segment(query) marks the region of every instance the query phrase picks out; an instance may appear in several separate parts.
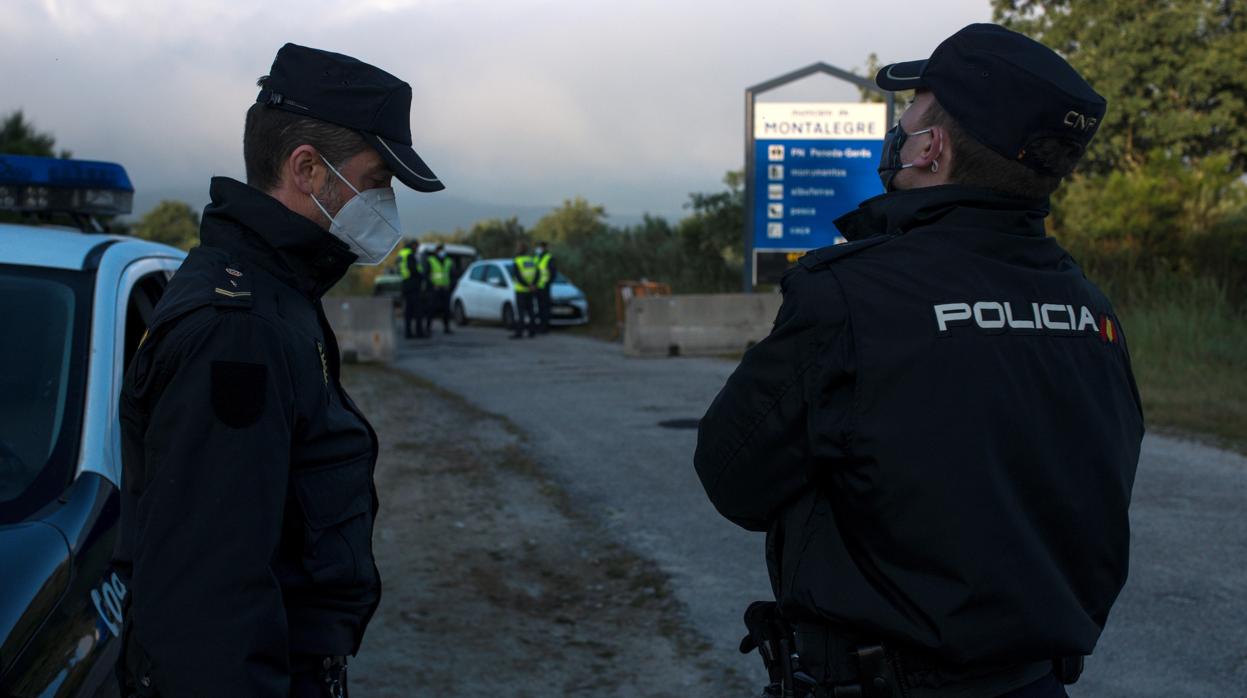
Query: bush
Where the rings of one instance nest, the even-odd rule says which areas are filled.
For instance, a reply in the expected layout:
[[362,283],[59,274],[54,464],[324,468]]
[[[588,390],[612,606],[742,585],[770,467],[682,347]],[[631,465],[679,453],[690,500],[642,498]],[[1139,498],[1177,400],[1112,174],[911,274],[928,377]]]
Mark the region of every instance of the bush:
[[1089,276],[1114,288],[1119,302],[1131,303],[1155,292],[1154,281],[1176,275],[1191,279],[1206,279],[1224,290],[1230,302],[1237,305],[1243,302],[1245,269],[1247,264],[1247,185],[1230,169],[1228,156],[1209,157],[1194,163],[1157,152],[1146,167],[1137,167],[1104,175],[1076,176],[1054,196],[1051,232],[1077,258]]

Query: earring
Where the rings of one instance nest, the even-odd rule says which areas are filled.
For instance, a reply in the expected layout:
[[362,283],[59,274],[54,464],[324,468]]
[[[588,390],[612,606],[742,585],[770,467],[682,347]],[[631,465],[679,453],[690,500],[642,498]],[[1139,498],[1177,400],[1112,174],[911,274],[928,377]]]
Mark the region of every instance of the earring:
[[937,173],[939,169],[939,165],[938,161],[933,161],[930,167],[930,173]]

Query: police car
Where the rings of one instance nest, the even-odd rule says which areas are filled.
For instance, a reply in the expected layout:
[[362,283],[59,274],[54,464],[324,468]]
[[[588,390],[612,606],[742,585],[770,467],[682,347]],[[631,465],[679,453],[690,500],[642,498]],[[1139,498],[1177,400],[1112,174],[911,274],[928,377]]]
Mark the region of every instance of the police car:
[[[21,215],[28,223],[0,225],[0,449],[0,696],[87,696],[116,694],[112,668],[119,653],[125,585],[110,565],[119,522],[120,444],[117,409],[124,368],[138,347],[158,298],[186,254],[176,248],[105,232],[97,217],[130,213],[134,189],[122,166],[102,162],[0,155],[0,211]],[[73,227],[52,224],[71,220]]]

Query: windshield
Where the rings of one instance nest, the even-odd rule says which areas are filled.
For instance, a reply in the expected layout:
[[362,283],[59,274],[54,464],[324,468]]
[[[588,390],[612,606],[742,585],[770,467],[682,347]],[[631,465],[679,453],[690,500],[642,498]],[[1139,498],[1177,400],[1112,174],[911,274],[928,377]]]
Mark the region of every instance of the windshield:
[[86,273],[0,265],[0,319],[5,333],[0,342],[0,522],[11,522],[35,511],[58,494],[72,476],[84,399],[83,393],[89,313],[89,287]]

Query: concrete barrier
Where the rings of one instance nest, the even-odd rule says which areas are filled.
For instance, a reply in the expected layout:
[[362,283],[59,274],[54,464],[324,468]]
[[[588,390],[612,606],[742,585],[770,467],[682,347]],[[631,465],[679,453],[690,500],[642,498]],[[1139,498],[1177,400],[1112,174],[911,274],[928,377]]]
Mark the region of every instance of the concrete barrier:
[[743,351],[769,334],[782,299],[778,293],[757,293],[753,294],[697,294],[634,298],[629,301],[625,313],[624,342],[625,354],[633,357],[731,354]]
[[394,360],[396,347],[394,312],[390,297],[324,297],[323,304],[326,316],[337,337],[343,362],[389,362]]

